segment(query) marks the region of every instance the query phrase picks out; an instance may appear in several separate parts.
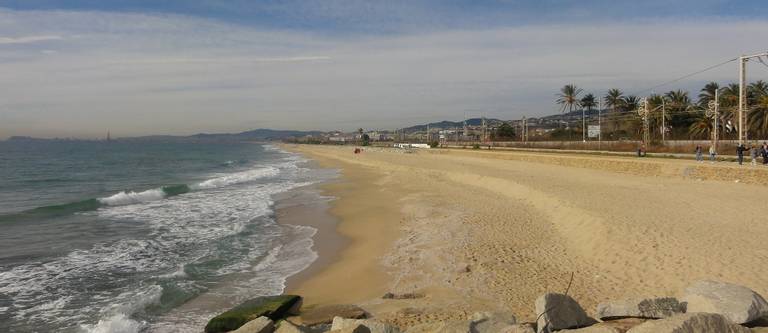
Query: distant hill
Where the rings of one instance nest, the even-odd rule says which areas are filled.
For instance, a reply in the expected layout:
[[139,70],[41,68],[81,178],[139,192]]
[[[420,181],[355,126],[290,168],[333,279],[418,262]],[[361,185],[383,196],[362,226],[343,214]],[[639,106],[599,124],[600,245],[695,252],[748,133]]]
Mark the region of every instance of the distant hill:
[[[417,125],[401,129],[406,133],[409,133],[422,131],[426,131],[427,127],[434,128],[448,129],[453,128],[460,128],[464,126],[464,121],[441,121],[427,124]],[[466,124],[470,126],[478,126],[482,125],[482,118],[472,118],[466,120]],[[490,126],[497,125],[505,121],[499,119],[491,118],[486,118],[486,123]]]
[[275,130],[274,130],[270,129],[257,129],[238,133],[201,133],[188,136],[178,136],[160,135],[124,138],[118,139],[121,141],[154,141],[177,142],[227,142],[250,141],[266,141],[281,140],[290,137],[299,137],[309,135],[317,135],[323,132],[318,131]]

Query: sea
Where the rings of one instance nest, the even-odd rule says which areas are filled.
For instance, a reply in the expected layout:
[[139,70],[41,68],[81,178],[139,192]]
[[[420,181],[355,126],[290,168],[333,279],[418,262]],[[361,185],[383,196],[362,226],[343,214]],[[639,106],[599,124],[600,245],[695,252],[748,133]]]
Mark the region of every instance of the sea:
[[274,211],[276,195],[333,178],[333,172],[309,166],[304,158],[269,144],[243,143],[204,143],[33,141],[2,141],[0,145],[0,332],[200,332],[209,318],[249,298],[283,293],[286,278],[308,267],[317,257],[312,238],[317,230],[309,226],[277,224]]

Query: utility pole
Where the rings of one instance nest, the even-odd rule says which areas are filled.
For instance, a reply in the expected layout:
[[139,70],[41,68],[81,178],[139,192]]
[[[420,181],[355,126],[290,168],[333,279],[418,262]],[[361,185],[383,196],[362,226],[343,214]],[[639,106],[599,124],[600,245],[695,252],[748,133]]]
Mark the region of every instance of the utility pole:
[[665,120],[666,116],[665,107],[665,99],[663,95],[659,97],[661,97],[662,105],[662,143],[665,143],[665,137],[666,129]]
[[585,114],[585,110],[582,106],[582,136],[583,142],[586,142],[586,127]]
[[646,148],[648,147],[649,139],[649,124],[648,119],[649,111],[647,105],[647,99],[643,98],[640,102],[637,111],[638,115],[642,118],[643,124],[643,132],[642,141]]
[[747,117],[748,109],[747,111],[746,86],[746,63],[751,58],[758,58],[762,56],[768,57],[768,52],[758,53],[760,54],[748,55],[743,55],[739,57],[739,124],[738,122],[739,130],[739,144],[744,144],[748,139],[748,135],[747,122]]
[[601,148],[601,136],[602,132],[601,121],[601,116],[602,100],[600,99],[598,99],[598,150],[602,149]]
[[718,139],[718,129],[719,107],[719,89],[715,89],[715,99],[708,103],[708,108],[706,111],[706,116],[713,118],[712,146],[714,147],[715,152],[717,151]]

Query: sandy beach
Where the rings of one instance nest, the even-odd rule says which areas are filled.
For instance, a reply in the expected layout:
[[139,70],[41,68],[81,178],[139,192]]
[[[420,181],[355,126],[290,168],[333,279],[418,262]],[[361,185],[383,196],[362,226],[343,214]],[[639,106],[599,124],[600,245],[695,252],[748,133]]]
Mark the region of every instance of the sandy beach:
[[[534,299],[546,291],[564,291],[572,272],[575,277],[570,293],[592,314],[598,301],[643,296],[677,296],[687,284],[699,279],[714,279],[748,286],[761,294],[767,294],[768,229],[763,223],[768,168],[721,163],[713,165],[678,160],[585,156],[463,150],[423,150],[407,154],[400,150],[371,148],[356,156],[350,147],[287,145],[283,148],[300,153],[318,162],[323,167],[340,169],[340,179],[320,187],[323,194],[337,198],[329,204],[329,213],[340,221],[336,229],[345,241],[337,256],[286,290],[304,296],[306,306],[354,302],[384,320],[400,325],[454,318],[464,318],[476,311],[509,310],[523,320],[534,320]],[[416,296],[405,299],[381,299],[386,292]]]

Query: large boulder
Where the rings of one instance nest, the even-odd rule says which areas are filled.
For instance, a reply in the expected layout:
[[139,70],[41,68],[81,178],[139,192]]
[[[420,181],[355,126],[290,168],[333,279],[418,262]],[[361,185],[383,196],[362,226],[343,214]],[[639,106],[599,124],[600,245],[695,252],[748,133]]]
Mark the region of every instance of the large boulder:
[[713,313],[686,313],[662,319],[648,321],[631,329],[626,333],[701,333],[705,332],[728,333],[750,333],[750,329],[739,325],[732,322],[722,315]]
[[359,325],[363,326],[368,329],[372,333],[400,333],[400,331],[397,327],[376,321],[368,319],[347,319],[339,317],[335,317],[332,322],[331,330],[347,330],[358,326]]
[[255,298],[247,301],[211,319],[205,327],[205,333],[215,333],[226,332],[238,329],[246,323],[260,317],[267,317],[273,321],[281,319],[295,312],[301,306],[302,300],[301,296],[291,295],[283,295],[279,296],[267,296]]
[[687,303],[687,312],[704,312],[721,314],[733,322],[739,324],[751,322],[768,315],[768,303],[763,297],[747,287],[728,283],[712,281],[698,281],[685,289],[685,295],[681,300]]
[[580,305],[574,299],[567,295],[555,293],[548,293],[539,297],[535,302],[535,307],[536,315],[540,317],[537,322],[537,332],[549,332],[557,330],[589,326],[597,322],[588,316]]
[[303,311],[300,316],[302,324],[310,326],[321,324],[328,324],[332,323],[334,317],[339,317],[349,319],[360,319],[366,317],[366,311],[359,307],[360,306],[345,304],[340,304],[338,305],[331,305],[323,306]]
[[273,321],[266,317],[259,317],[255,319],[248,322],[241,326],[237,329],[230,333],[274,333],[274,326]]
[[613,301],[601,303],[597,306],[597,317],[602,320],[610,319],[634,317],[635,318],[650,318],[654,319],[670,317],[675,314],[684,313],[686,309],[684,305],[674,298],[669,297],[667,298],[656,298],[636,299]]

